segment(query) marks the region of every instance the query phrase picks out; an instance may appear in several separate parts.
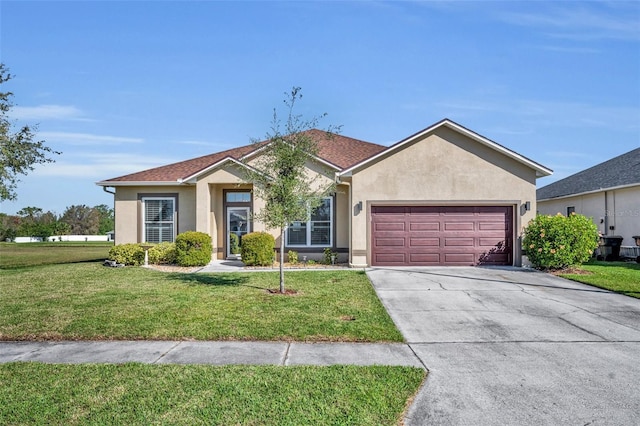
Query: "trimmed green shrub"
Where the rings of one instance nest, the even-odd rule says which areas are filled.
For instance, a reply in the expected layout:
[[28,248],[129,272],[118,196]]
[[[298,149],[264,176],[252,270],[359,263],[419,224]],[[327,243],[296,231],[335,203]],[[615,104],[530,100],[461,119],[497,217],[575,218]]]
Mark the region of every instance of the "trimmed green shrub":
[[289,250],[288,253],[288,262],[293,265],[297,265],[299,262],[298,252],[293,250]]
[[144,262],[144,250],[140,244],[130,243],[128,244],[122,244],[113,246],[109,251],[108,259],[120,264],[136,266],[142,265]]
[[269,266],[273,264],[274,258],[274,252],[275,240],[273,236],[265,232],[254,232],[242,236],[241,255],[243,263],[249,266]]
[[530,221],[523,234],[523,251],[535,267],[541,269],[559,269],[586,262],[592,256],[593,252],[598,246],[598,228],[588,217],[573,213],[567,217],[559,213],[555,216],[545,215],[539,215],[534,219]]
[[336,261],[338,253],[331,250],[331,248],[327,247],[323,250],[323,263],[329,265],[333,264],[332,260],[332,256]]
[[176,250],[175,243],[166,242],[162,242],[152,247],[148,250],[148,260],[150,264],[172,264],[176,262]]
[[229,250],[230,254],[240,254],[240,239],[238,235],[232,232],[230,232],[229,237],[229,243],[230,245]]
[[177,235],[175,244],[176,258],[176,263],[181,266],[205,266],[211,262],[213,248],[212,247],[211,238],[208,234],[200,232],[190,231]]

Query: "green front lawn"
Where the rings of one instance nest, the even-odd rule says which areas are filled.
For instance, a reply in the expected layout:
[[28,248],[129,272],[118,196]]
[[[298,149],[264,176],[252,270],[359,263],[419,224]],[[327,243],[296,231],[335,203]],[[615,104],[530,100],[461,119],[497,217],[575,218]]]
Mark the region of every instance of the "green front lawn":
[[592,261],[580,267],[587,274],[577,274],[573,273],[559,274],[561,277],[588,284],[634,297],[640,298],[640,264],[636,263],[622,262],[614,262]]
[[[402,337],[377,298],[365,274],[357,271],[310,271],[286,273],[286,286],[298,293],[284,296],[267,291],[278,287],[278,272],[210,274],[165,273],[143,268],[108,268],[93,260],[103,260],[110,246],[66,244],[62,245],[30,245],[0,244],[0,340],[87,339],[156,339],[346,341],[402,341]],[[70,365],[29,363],[0,364],[0,424],[236,424],[251,425],[398,424],[427,372],[417,368],[378,366],[339,366],[321,367],[162,365],[128,364],[119,365],[99,364]]]
[[113,242],[57,242],[53,243],[0,243],[0,269],[21,268],[19,267],[53,264],[94,261],[106,259],[110,248],[113,247]]
[[25,363],[0,364],[0,424],[102,425],[107,424],[138,425],[158,424],[219,425],[392,425],[400,423],[408,400],[416,393],[426,373],[418,368],[375,366],[371,367],[339,366],[322,367],[228,366],[222,367],[200,366],[125,364],[121,365],[96,364],[72,365]]
[[278,288],[278,272],[257,272],[214,274],[196,274],[166,273],[138,267],[109,268],[95,262],[39,266],[0,270],[0,340],[67,339],[235,340],[357,341],[403,341],[402,337],[378,299],[365,274],[360,271],[317,271],[291,272],[286,274],[286,288],[298,290],[296,295],[271,294],[268,290]]

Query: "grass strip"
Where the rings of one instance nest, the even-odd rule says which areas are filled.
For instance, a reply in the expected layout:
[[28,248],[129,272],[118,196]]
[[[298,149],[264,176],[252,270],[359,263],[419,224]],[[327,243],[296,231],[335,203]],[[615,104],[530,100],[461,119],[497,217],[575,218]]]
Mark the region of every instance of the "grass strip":
[[113,242],[56,242],[54,243],[0,243],[0,269],[10,269],[41,265],[82,262],[102,260],[106,259],[110,248],[113,247]]
[[98,263],[78,263],[0,270],[0,340],[77,340],[126,339],[173,340],[193,339],[200,340],[271,340],[371,342],[404,340],[378,299],[363,271],[301,271],[286,274],[287,288],[297,290],[297,295],[270,294],[268,290],[278,288],[278,272],[206,274],[165,273],[139,267],[107,268]]
[[592,261],[587,264],[581,266],[580,269],[588,272],[588,274],[579,274],[571,273],[558,275],[564,278],[620,293],[633,297],[640,298],[640,264],[636,263],[622,262],[612,262]]
[[0,364],[0,424],[97,425],[107,424],[152,425],[156,424],[225,425],[390,425],[399,424],[408,401],[414,396],[426,374],[423,370],[409,367],[373,366],[369,367],[343,366],[318,367],[314,366],[288,367],[266,366],[203,366],[199,365],[93,364],[72,365],[29,363]]

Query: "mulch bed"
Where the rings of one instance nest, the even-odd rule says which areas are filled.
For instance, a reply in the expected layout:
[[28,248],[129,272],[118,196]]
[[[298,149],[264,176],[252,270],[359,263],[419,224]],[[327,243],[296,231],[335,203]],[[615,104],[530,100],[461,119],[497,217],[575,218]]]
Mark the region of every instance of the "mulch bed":
[[572,274],[575,275],[592,275],[593,273],[589,271],[582,269],[574,267],[570,267],[566,268],[553,270],[550,270],[549,273],[556,275]]

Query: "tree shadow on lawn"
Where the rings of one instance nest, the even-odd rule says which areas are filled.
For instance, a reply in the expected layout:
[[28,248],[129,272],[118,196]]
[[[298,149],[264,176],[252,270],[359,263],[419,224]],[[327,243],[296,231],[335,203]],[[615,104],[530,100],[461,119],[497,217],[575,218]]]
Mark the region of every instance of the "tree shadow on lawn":
[[263,290],[266,290],[266,288],[255,286],[247,285],[248,277],[244,275],[233,275],[214,274],[192,273],[171,273],[166,276],[171,280],[179,281],[187,285],[225,286],[246,286]]

